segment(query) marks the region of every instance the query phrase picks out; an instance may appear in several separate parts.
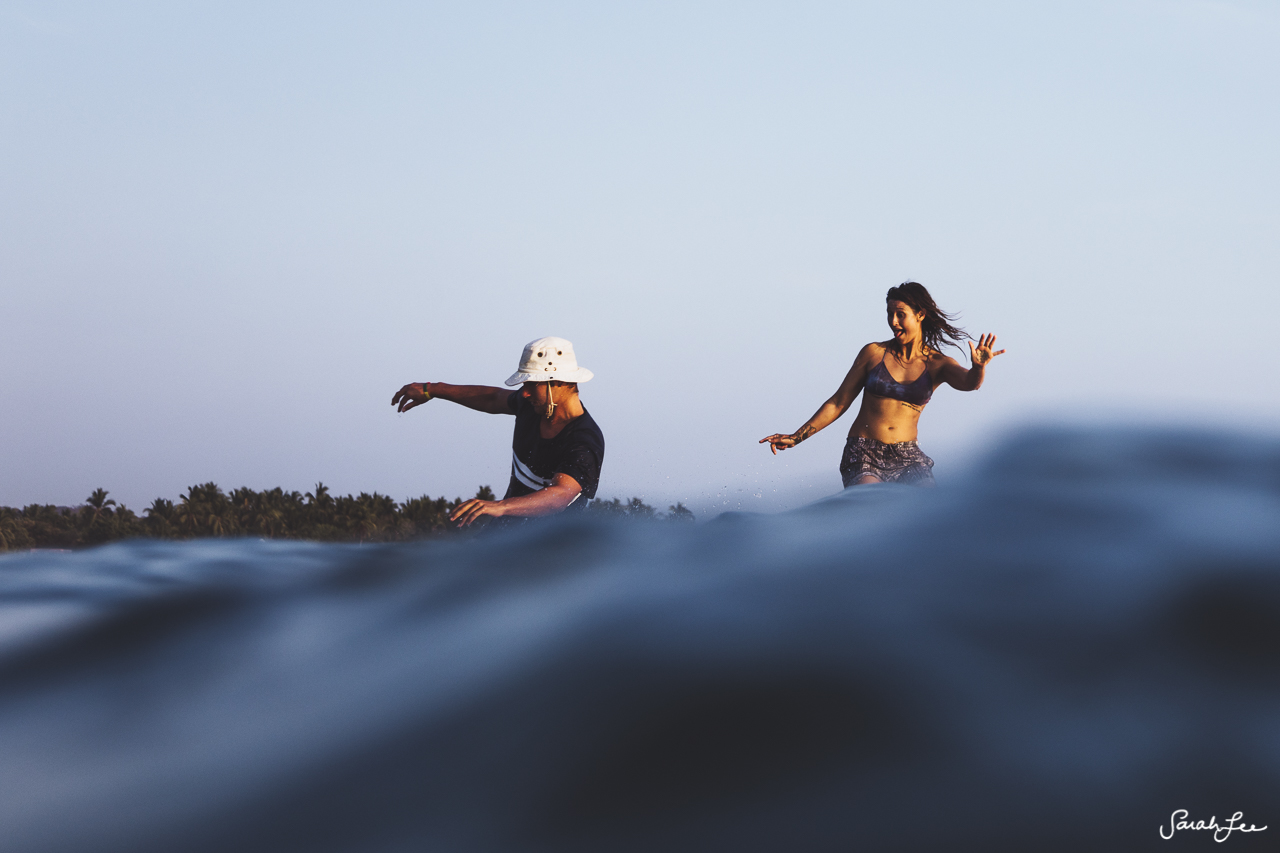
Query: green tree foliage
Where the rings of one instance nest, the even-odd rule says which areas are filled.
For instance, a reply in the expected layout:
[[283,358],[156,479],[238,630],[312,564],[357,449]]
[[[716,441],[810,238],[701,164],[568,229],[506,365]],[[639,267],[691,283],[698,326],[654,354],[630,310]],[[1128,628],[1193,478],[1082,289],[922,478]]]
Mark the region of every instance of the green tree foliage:
[[27,526],[22,523],[22,511],[7,507],[0,507],[0,550],[18,550],[32,547],[32,542]]
[[654,507],[647,504],[639,497],[633,497],[626,503],[617,498],[609,500],[595,500],[588,505],[587,512],[613,518],[638,521],[694,521],[694,514],[680,503],[674,506],[669,506],[669,512],[665,514],[657,512]]
[[174,538],[179,534],[176,525],[176,510],[172,501],[164,498],[157,498],[145,512],[147,533],[148,537],[165,539]]
[[679,502],[675,505],[668,507],[667,519],[678,521],[693,522],[695,519],[694,513],[684,506],[682,502]]
[[[177,502],[157,497],[141,516],[110,498],[106,489],[96,489],[79,508],[32,504],[21,509],[0,506],[0,551],[77,548],[130,538],[175,539],[242,537],[347,542],[377,542],[404,541],[457,533],[447,518],[464,499],[432,498],[426,495],[399,502],[377,492],[334,497],[322,482],[308,493],[238,488],[227,494],[213,482],[189,487]],[[681,504],[670,507],[668,514],[658,513],[637,496],[624,503],[619,499],[591,501],[587,513],[628,520],[693,520],[693,514]],[[496,499],[490,487],[482,484],[474,497],[484,500]]]

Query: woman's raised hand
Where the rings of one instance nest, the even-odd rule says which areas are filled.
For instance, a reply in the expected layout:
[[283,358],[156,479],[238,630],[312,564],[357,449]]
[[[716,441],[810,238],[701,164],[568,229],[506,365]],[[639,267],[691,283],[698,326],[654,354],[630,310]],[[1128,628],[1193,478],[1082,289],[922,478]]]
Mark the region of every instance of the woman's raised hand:
[[1005,352],[1005,350],[993,351],[997,335],[991,334],[982,334],[979,339],[976,348],[972,340],[968,343],[971,351],[971,361],[974,366],[984,366],[997,356]]

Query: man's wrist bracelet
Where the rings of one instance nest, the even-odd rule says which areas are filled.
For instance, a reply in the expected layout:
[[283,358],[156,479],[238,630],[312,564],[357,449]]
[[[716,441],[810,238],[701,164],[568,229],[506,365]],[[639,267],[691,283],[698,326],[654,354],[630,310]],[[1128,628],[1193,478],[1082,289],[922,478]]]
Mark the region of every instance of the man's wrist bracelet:
[[423,394],[425,399],[424,401],[432,399],[433,395],[429,390],[427,381],[419,384],[421,384]]

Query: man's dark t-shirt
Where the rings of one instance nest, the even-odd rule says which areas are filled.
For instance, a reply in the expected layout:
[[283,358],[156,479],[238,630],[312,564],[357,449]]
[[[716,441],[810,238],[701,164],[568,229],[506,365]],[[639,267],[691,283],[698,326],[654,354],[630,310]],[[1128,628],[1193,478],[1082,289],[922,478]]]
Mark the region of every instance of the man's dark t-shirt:
[[508,405],[516,417],[513,439],[512,473],[505,498],[527,495],[550,485],[555,475],[562,473],[572,477],[582,488],[581,494],[570,505],[570,509],[582,509],[596,494],[604,452],[603,433],[588,412],[569,422],[554,438],[546,439],[539,434],[543,418],[518,390],[511,394]]

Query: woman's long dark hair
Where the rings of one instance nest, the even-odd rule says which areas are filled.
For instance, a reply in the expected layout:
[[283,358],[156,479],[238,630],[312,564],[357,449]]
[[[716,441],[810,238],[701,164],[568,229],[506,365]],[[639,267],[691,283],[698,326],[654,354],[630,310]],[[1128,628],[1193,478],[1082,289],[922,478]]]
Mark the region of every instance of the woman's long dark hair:
[[887,290],[886,303],[893,301],[901,301],[925,317],[921,321],[923,339],[926,346],[935,351],[941,352],[941,346],[953,346],[961,349],[960,342],[973,339],[969,334],[952,324],[958,317],[942,311],[922,284],[914,281],[908,281]]

